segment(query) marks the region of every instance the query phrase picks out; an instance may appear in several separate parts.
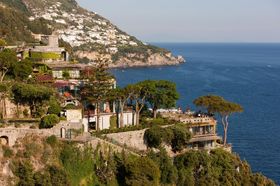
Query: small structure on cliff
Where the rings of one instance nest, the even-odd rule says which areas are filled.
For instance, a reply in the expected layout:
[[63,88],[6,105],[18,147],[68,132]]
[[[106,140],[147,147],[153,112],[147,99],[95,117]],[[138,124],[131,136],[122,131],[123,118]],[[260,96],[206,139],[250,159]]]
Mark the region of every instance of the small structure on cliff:
[[197,150],[202,149],[213,149],[217,148],[222,147],[229,151],[231,151],[231,145],[229,144],[225,147],[219,143],[223,140],[222,139],[217,133],[217,122],[213,116],[206,114],[200,113],[196,114],[195,112],[190,112],[186,113],[161,113],[163,117],[169,118],[176,121],[186,124],[186,126],[189,130],[191,132],[192,136],[191,140],[189,141],[188,148],[191,149]]

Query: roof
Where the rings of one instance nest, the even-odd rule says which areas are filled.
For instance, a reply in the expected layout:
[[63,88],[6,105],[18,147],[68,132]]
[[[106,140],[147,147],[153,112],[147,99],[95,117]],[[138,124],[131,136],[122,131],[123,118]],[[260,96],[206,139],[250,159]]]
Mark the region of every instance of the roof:
[[53,79],[52,75],[46,74],[42,75],[38,75],[36,76],[36,80],[39,82],[49,82],[53,81]]
[[58,88],[69,86],[74,85],[75,86],[79,85],[79,83],[75,81],[60,80],[56,80],[54,84],[55,87]]

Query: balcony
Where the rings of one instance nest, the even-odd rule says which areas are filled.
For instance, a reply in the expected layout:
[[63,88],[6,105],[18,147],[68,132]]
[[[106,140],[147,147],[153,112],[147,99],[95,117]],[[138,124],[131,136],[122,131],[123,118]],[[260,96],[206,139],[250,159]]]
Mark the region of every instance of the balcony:
[[221,140],[221,137],[216,135],[217,134],[213,134],[211,135],[207,135],[193,136],[190,140],[189,142],[194,143],[192,142],[197,142],[212,141]]

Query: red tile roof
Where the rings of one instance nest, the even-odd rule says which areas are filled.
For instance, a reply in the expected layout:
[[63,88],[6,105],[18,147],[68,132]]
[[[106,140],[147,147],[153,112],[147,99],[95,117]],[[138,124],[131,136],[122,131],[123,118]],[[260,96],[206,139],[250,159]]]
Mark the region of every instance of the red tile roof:
[[36,78],[37,82],[52,82],[53,80],[53,79],[52,75],[46,74],[42,75],[37,75]]

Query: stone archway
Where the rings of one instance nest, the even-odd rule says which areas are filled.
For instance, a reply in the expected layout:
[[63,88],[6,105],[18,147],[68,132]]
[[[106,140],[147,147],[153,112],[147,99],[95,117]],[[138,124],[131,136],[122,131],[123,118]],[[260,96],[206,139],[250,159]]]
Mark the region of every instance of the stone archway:
[[6,136],[1,136],[0,139],[0,145],[9,145],[9,138]]

